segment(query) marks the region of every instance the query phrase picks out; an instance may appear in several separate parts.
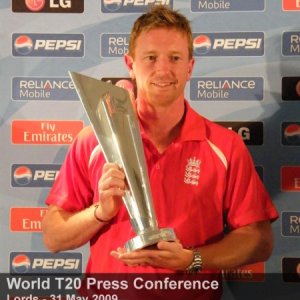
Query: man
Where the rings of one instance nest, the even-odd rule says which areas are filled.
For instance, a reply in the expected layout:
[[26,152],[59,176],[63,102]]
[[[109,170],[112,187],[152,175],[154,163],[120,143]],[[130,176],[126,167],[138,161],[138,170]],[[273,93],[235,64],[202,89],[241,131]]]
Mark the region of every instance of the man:
[[[209,121],[195,112],[184,98],[184,86],[191,76],[194,64],[192,34],[189,22],[179,13],[162,6],[153,7],[151,11],[139,17],[135,23],[130,36],[129,54],[125,56],[125,62],[132,80],[136,83],[137,95],[135,106],[140,125],[155,209],[159,227],[173,227],[179,240],[175,242],[159,242],[156,249],[144,249],[128,253],[121,247],[135,235],[131,227],[128,215],[121,199],[126,188],[124,172],[115,164],[107,163],[99,149],[97,141],[90,127],[84,129],[78,136],[71,147],[64,164],[48,198],[49,209],[43,221],[44,240],[48,248],[53,252],[76,248],[90,241],[91,245],[91,253],[86,272],[121,272],[125,273],[140,272],[207,272],[240,266],[268,259],[272,250],[272,233],[270,222],[276,219],[278,215],[257,174],[249,154],[243,142],[237,134]],[[224,227],[229,228],[229,234],[224,234]]]

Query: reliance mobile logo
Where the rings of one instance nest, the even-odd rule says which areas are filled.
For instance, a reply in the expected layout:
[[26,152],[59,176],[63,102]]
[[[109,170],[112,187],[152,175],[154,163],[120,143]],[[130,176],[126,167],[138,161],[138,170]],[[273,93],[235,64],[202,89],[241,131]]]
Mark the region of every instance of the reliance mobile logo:
[[47,57],[84,57],[84,34],[35,34],[27,33],[29,34],[14,33],[12,37],[12,55],[15,56]]
[[101,11],[104,13],[138,13],[145,12],[148,10],[149,6],[156,5],[165,5],[170,7],[173,8],[173,0],[101,0]]
[[247,1],[220,0],[213,0],[215,1],[207,0],[191,0],[191,11],[194,12],[210,12],[243,11],[263,11],[265,8],[265,0]]
[[61,165],[49,164],[13,164],[11,168],[11,185],[14,187],[52,187],[55,180],[58,175]]
[[13,120],[11,128],[11,139],[13,144],[41,145],[56,145],[71,144],[76,136],[83,127],[83,121],[79,120],[71,121],[55,121],[45,120],[41,121],[33,120]]
[[300,9],[300,0],[282,0],[282,7],[284,11],[299,11]]
[[294,212],[282,212],[282,219],[281,217],[282,223],[282,234],[283,236],[292,237],[300,237],[300,212],[292,211]]
[[10,230],[14,232],[40,232],[42,231],[41,222],[47,211],[47,208],[35,207],[12,207],[10,210]]
[[193,39],[194,55],[197,56],[264,56],[264,32],[225,32],[223,33],[196,33],[193,35]]
[[82,269],[82,254],[77,252],[57,253],[55,254],[47,252],[10,252],[10,274],[43,274],[66,273],[71,273],[76,274],[81,273]]
[[282,138],[281,140],[283,145],[292,146],[300,146],[300,122],[283,122],[282,124],[281,131],[282,135],[281,133]]
[[82,13],[84,10],[84,0],[12,0],[12,11],[14,12],[37,13],[41,12],[42,13]]
[[262,145],[263,143],[263,123],[261,122],[229,122],[225,121],[227,122],[217,122],[218,124],[227,128],[231,130],[233,130],[240,135],[246,145]]
[[281,190],[284,192],[300,192],[300,167],[298,166],[283,166],[281,169]]
[[55,100],[59,101],[72,100],[79,100],[78,96],[75,89],[74,85],[71,79],[66,77],[14,77],[12,80],[12,100]]
[[105,34],[101,34],[100,40],[101,48],[101,52],[100,56],[103,57],[123,57],[124,55],[128,53],[129,42],[130,34],[109,34],[103,33]]
[[295,31],[291,32],[284,32],[282,36],[282,54],[285,56],[299,56],[300,54],[300,31]]
[[196,78],[191,78],[190,83],[190,99],[196,101],[220,100],[218,101],[228,100],[226,101],[233,100],[239,101],[248,100],[263,100],[263,78],[255,77],[198,77]]

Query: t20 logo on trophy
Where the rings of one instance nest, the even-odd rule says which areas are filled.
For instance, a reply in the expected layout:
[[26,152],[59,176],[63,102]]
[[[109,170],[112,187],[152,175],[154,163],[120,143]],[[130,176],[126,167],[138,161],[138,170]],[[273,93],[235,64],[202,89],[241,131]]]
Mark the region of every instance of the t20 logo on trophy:
[[132,105],[128,91],[120,87],[74,72],[69,72],[75,86],[80,99],[85,109],[98,140],[107,161],[116,163],[122,167],[125,173],[129,188],[125,193],[123,200],[130,217],[131,223],[136,235],[125,244],[126,251],[131,251],[154,245],[160,240],[175,241],[176,237],[173,228],[159,228],[155,214],[143,148],[138,122],[134,111]]

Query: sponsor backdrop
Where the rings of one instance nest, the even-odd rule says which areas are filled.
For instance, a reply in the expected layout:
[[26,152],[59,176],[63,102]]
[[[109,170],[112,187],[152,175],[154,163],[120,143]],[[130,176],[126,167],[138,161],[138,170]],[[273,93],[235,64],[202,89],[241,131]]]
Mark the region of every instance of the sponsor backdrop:
[[[258,292],[266,299],[292,299],[299,297],[300,269],[300,36],[300,0],[253,0],[249,1],[227,0],[2,0],[0,4],[1,41],[0,46],[0,154],[0,209],[1,229],[0,272],[14,274],[39,273],[80,272],[85,269],[88,251],[87,247],[59,254],[49,253],[44,247],[41,234],[41,220],[46,210],[45,199],[58,173],[69,145],[77,134],[88,122],[68,74],[68,70],[77,71],[96,78],[105,78],[114,81],[128,76],[122,58],[128,48],[129,33],[134,20],[152,4],[163,3],[180,10],[191,20],[194,36],[195,71],[186,89],[186,96],[194,108],[203,115],[239,133],[251,151],[258,171],[280,213],[280,219],[273,224],[275,245],[272,257],[264,264],[256,264],[233,270],[224,270],[225,293],[223,299],[251,299]],[[268,274],[278,274],[273,278],[269,278]]]

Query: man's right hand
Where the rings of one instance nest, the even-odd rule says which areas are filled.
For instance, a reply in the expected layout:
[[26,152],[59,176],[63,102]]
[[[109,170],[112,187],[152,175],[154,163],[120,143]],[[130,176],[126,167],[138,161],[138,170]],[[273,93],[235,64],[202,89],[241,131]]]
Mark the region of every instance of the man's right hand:
[[122,196],[124,195],[126,187],[124,171],[115,163],[105,163],[103,167],[103,172],[98,184],[99,200],[99,205],[96,211],[96,215],[100,220],[108,221],[114,217],[118,212],[122,203]]

